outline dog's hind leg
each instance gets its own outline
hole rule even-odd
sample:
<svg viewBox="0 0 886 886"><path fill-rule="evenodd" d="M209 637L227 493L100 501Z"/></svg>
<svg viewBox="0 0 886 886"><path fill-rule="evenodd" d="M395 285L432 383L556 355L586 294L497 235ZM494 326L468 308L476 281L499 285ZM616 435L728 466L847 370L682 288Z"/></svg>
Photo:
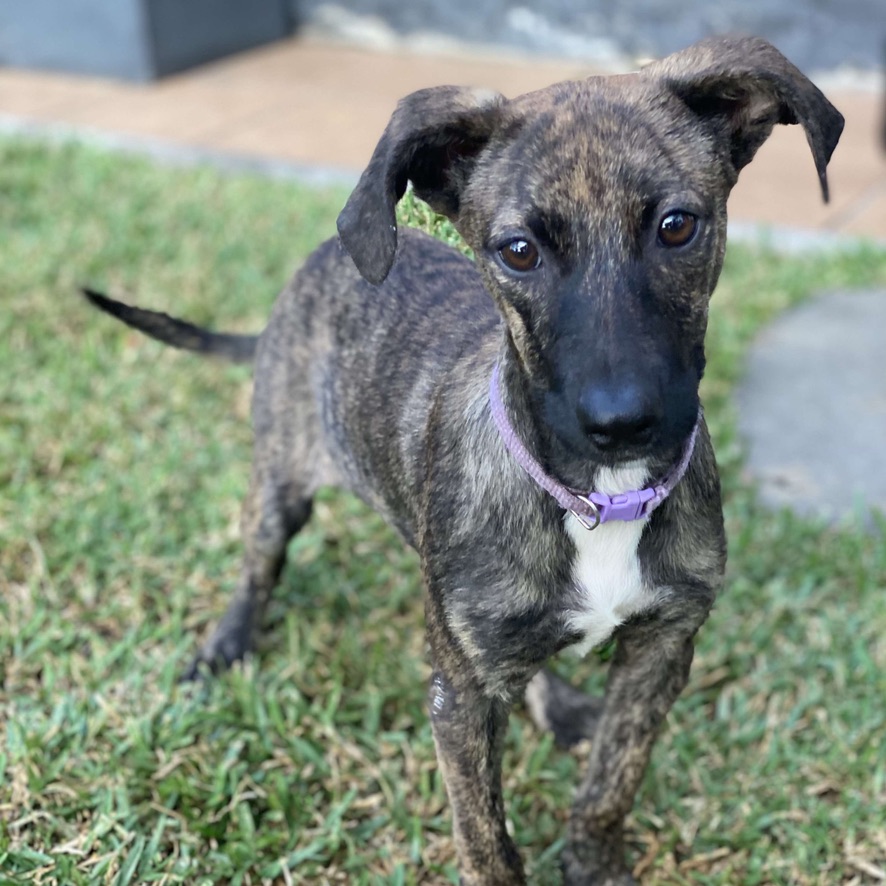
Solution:
<svg viewBox="0 0 886 886"><path fill-rule="evenodd" d="M592 696L574 687L545 668L533 677L525 691L525 704L531 718L539 729L552 732L557 745L564 748L572 747L582 740L592 738L602 713L604 700L601 696Z"/></svg>
<svg viewBox="0 0 886 886"><path fill-rule="evenodd" d="M303 495L290 483L279 483L261 460L257 460L241 515L241 532L245 548L240 579L233 598L219 623L183 677L187 680L196 678L203 666L214 672L222 670L243 657L252 648L254 637L261 623L266 604L285 564L287 543L310 518L312 502L310 495Z"/></svg>

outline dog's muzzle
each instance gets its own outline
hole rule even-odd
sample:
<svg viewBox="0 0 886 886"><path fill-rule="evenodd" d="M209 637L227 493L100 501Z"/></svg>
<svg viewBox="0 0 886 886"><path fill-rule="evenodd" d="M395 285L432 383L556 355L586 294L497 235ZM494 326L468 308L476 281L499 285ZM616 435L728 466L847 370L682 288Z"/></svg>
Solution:
<svg viewBox="0 0 886 886"><path fill-rule="evenodd" d="M591 530L604 523L612 521L630 521L647 518L666 498L685 474L693 454L702 415L701 411L684 447L680 460L657 484L638 490L633 490L611 496L604 493L592 491L585 493L567 487L546 473L541 465L525 447L508 419L501 396L499 381L499 365L495 364L490 380L489 397L493 420L506 447L520 465L538 485L550 494L564 510L570 511L584 528Z"/></svg>

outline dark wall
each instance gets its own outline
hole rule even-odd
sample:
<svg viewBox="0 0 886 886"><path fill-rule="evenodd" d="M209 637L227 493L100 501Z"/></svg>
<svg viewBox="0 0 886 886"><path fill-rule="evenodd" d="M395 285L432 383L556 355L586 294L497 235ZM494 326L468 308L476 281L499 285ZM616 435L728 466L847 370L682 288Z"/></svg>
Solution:
<svg viewBox="0 0 886 886"><path fill-rule="evenodd" d="M440 33L463 41L532 50L551 55L594 58L619 53L635 57L662 56L710 34L730 32L754 33L768 38L804 70L830 69L845 65L869 68L882 64L883 41L886 37L886 0L668 0L544 0L534 3L516 4L493 0L337 0L334 6L360 16L377 16L402 36L420 32ZM312 24L329 20L330 4L324 0L294 0L297 18Z"/></svg>
<svg viewBox="0 0 886 886"><path fill-rule="evenodd" d="M287 0L0 0L0 64L146 80L285 36L290 31L292 20Z"/></svg>
<svg viewBox="0 0 886 886"><path fill-rule="evenodd" d="M147 31L139 4L130 2L110 2L106 0L72 0L66 3L55 0L0 0L0 63L7 65L125 76L134 79L145 79L151 75L152 60Z"/></svg>

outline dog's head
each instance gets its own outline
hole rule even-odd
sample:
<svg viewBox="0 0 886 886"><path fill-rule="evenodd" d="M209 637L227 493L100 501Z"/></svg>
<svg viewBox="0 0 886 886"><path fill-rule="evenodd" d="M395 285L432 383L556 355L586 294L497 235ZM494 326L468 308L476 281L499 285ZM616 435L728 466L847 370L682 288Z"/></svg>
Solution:
<svg viewBox="0 0 886 886"><path fill-rule="evenodd" d="M452 87L421 90L402 100L338 221L342 243L367 281L382 283L394 262L397 240L395 206L410 181L417 195L453 222L475 253L479 269L504 318L518 371L524 373L533 411L558 464L611 462L676 451L696 421L709 298L719 276L725 247L726 199L739 174L777 123L803 125L827 200L826 168L844 121L819 90L772 46L757 38L707 40L631 75L563 83L509 101L497 94Z"/></svg>

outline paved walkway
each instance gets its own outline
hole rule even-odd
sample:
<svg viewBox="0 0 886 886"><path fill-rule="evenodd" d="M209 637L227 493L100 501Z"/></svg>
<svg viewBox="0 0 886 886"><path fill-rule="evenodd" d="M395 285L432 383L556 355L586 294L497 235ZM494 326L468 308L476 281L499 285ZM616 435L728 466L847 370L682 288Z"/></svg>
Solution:
<svg viewBox="0 0 886 886"><path fill-rule="evenodd" d="M886 292L882 291L829 292L780 316L758 338L749 352L746 375L736 393L740 429L747 444L747 471L758 480L761 500L772 507L787 507L828 520L854 515L865 521L868 507L884 508L886 498Z"/></svg>
<svg viewBox="0 0 886 886"><path fill-rule="evenodd" d="M293 38L147 85L0 68L0 123L9 128L38 125L73 127L205 151L231 152L253 158L356 173L363 167L398 98L422 86L455 83L495 88L511 96L560 80L600 73L588 65L572 62L398 53L380 53ZM730 201L730 220L825 233L844 233L886 240L886 156L879 144L883 100L878 92L825 87L829 96L847 118L847 126L829 170L832 201L827 207L821 203L813 164L800 127L779 127L742 175Z"/></svg>

